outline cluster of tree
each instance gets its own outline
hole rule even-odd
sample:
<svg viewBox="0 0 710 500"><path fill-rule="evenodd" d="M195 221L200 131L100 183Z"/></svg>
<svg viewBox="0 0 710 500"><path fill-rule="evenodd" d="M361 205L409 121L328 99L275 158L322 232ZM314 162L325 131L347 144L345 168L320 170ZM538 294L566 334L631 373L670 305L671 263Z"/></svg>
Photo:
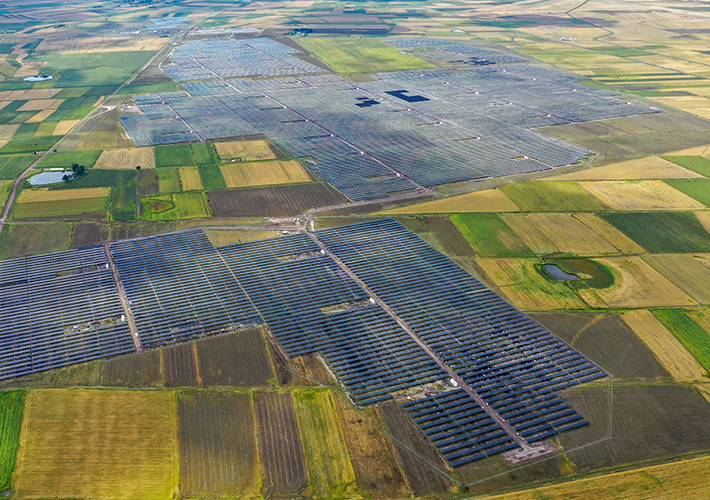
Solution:
<svg viewBox="0 0 710 500"><path fill-rule="evenodd" d="M70 182L72 180L77 177L83 176L85 174L86 170L85 166L75 163L71 165L72 173L68 173L63 176L62 180L66 182Z"/></svg>

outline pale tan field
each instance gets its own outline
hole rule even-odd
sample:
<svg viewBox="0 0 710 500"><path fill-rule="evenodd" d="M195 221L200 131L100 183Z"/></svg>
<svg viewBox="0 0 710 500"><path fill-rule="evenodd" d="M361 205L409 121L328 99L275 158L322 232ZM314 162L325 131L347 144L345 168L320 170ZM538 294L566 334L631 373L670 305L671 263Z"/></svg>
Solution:
<svg viewBox="0 0 710 500"><path fill-rule="evenodd" d="M70 390L31 391L27 395L15 481L16 498L25 499L60 498L81 498L101 500L167 500L177 494L178 479L177 436L177 412L174 393L166 391L108 390Z"/></svg>
<svg viewBox="0 0 710 500"><path fill-rule="evenodd" d="M557 248L553 242L535 226L528 221L526 215L520 214L500 214L500 218L516 233L531 250L537 254L543 255L557 252Z"/></svg>
<svg viewBox="0 0 710 500"><path fill-rule="evenodd" d="M547 280L538 273L534 266L536 259L504 259L480 258L476 261L487 275L490 280L497 285L499 289L510 302L521 309L535 310L578 309L586 308L584 304L564 283L554 283Z"/></svg>
<svg viewBox="0 0 710 500"><path fill-rule="evenodd" d="M84 188L60 190L38 189L27 189L22 191L18 199L18 203L23 203L44 202L81 199L102 198L110 196L110 187L99 187L97 188Z"/></svg>
<svg viewBox="0 0 710 500"><path fill-rule="evenodd" d="M179 178L182 190L185 191L202 190L203 186L198 167L182 167L178 169Z"/></svg>
<svg viewBox="0 0 710 500"><path fill-rule="evenodd" d="M221 171L228 188L233 188L255 186L308 182L312 179L303 166L295 160L274 160L272 161L248 162L243 162L223 164L219 167Z"/></svg>
<svg viewBox="0 0 710 500"><path fill-rule="evenodd" d="M59 39L45 38L39 45L36 50L43 52L80 53L112 52L135 51L147 50L154 51L159 50L168 40L157 36L119 36L103 37L94 36L90 37L75 37Z"/></svg>
<svg viewBox="0 0 710 500"><path fill-rule="evenodd" d="M267 141L259 140L257 141L243 141L221 142L215 143L217 152L222 159L242 158L246 161L263 160L276 158Z"/></svg>
<svg viewBox="0 0 710 500"><path fill-rule="evenodd" d="M13 101L0 101L0 110L1 110L11 103Z"/></svg>
<svg viewBox="0 0 710 500"><path fill-rule="evenodd" d="M63 89L57 88L50 88L46 89L34 89L24 90L4 91L0 91L0 100L4 101L21 100L28 100L51 99Z"/></svg>
<svg viewBox="0 0 710 500"><path fill-rule="evenodd" d="M54 109L61 105L64 99L38 99L36 100L30 100L28 101L18 108L18 111L36 111Z"/></svg>
<svg viewBox="0 0 710 500"><path fill-rule="evenodd" d="M460 195L440 200L432 201L394 209L381 212L383 214L417 214L423 213L427 214L442 213L461 213L484 212L512 212L519 211L519 207L508 198L502 191L496 189L494 190L487 190Z"/></svg>
<svg viewBox="0 0 710 500"><path fill-rule="evenodd" d="M56 111L53 109L46 109L48 110L44 110L40 111L29 119L24 122L26 123L39 123L45 120L46 119Z"/></svg>
<svg viewBox="0 0 710 500"><path fill-rule="evenodd" d="M578 213L573 216L591 229L624 254L633 254L646 253L646 250L644 249L630 238L610 224L592 213Z"/></svg>
<svg viewBox="0 0 710 500"><path fill-rule="evenodd" d="M581 289L577 292L592 308L639 308L685 306L698 305L695 301L687 295L670 281L640 258L635 256L625 256L623 257L607 257L594 259L613 271L615 282L610 287L602 289Z"/></svg>
<svg viewBox="0 0 710 500"><path fill-rule="evenodd" d="M702 328L710 335L710 310L706 309L687 309L685 312Z"/></svg>
<svg viewBox="0 0 710 500"><path fill-rule="evenodd" d="M706 231L710 232L710 212L696 212L695 215L698 220L704 228Z"/></svg>
<svg viewBox="0 0 710 500"><path fill-rule="evenodd" d="M155 168L154 151L152 147L140 147L138 148L126 148L120 149L104 150L93 168L114 169L135 169L136 166L141 166L141 168Z"/></svg>
<svg viewBox="0 0 710 500"><path fill-rule="evenodd" d="M626 311L621 316L626 323L651 350L660 362L676 381L685 382L700 380L705 376L705 371L674 335L648 310Z"/></svg>
<svg viewBox="0 0 710 500"><path fill-rule="evenodd" d="M617 249L604 239L570 214L560 213L537 213L527 215L525 219L532 224L556 246L562 253L571 253L579 255L604 255L617 253Z"/></svg>
<svg viewBox="0 0 710 500"><path fill-rule="evenodd" d="M672 152L667 155L674 156L710 156L710 145L705 145Z"/></svg>
<svg viewBox="0 0 710 500"><path fill-rule="evenodd" d="M637 159L561 175L548 178L545 180L633 180L656 179L693 178L703 178L702 175L682 167L664 159L655 156L650 158Z"/></svg>
<svg viewBox="0 0 710 500"><path fill-rule="evenodd" d="M39 74L41 70L49 61L29 61L23 60L19 61L22 66L17 70L13 76L15 78L22 78L30 76L35 76Z"/></svg>
<svg viewBox="0 0 710 500"><path fill-rule="evenodd" d="M280 235L280 233L275 231L259 231L237 230L206 230L205 232L212 243L216 246L221 246L270 238L275 237Z"/></svg>
<svg viewBox="0 0 710 500"><path fill-rule="evenodd" d="M632 500L654 499L677 500L702 500L710 498L710 457L699 457L675 462L597 476L529 490L500 495L481 497L487 500Z"/></svg>
<svg viewBox="0 0 710 500"><path fill-rule="evenodd" d="M697 260L693 256L686 254L651 254L643 256L643 259L678 287L697 301L702 304L710 304L710 269Z"/></svg>
<svg viewBox="0 0 710 500"><path fill-rule="evenodd" d="M19 124L6 124L4 125L0 125L0 140L6 140L11 139L14 134L20 126Z"/></svg>
<svg viewBox="0 0 710 500"><path fill-rule="evenodd" d="M710 119L710 100L702 97L684 96L672 96L668 97L651 97L651 99L662 104L674 107L705 119Z"/></svg>
<svg viewBox="0 0 710 500"><path fill-rule="evenodd" d="M80 120L64 120L58 122L56 126L54 131L54 135L64 135L71 131L74 126L80 122Z"/></svg>
<svg viewBox="0 0 710 500"><path fill-rule="evenodd" d="M704 205L660 180L649 180L645 181L615 181L603 182L591 181L578 183L584 188L611 208L619 210L687 210L704 209Z"/></svg>

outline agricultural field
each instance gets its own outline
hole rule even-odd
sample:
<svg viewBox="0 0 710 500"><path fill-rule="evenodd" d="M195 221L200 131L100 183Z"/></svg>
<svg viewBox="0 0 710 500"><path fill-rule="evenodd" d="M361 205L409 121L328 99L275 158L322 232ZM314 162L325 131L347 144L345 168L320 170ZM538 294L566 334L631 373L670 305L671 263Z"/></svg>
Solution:
<svg viewBox="0 0 710 500"><path fill-rule="evenodd" d="M67 190L49 190L43 189L25 190L21 193L13 214L14 220L54 218L104 219L109 208L111 192L110 188L82 188Z"/></svg>
<svg viewBox="0 0 710 500"><path fill-rule="evenodd" d="M73 223L47 223L13 224L7 226L2 233L0 243L0 258L10 258L49 252L65 250L70 247L73 228Z"/></svg>
<svg viewBox="0 0 710 500"><path fill-rule="evenodd" d="M281 216L295 215L313 207L341 204L342 198L324 185L319 183L298 184L260 188L252 188L224 191L213 191L208 193L209 204L215 217L243 217L264 216L268 215Z"/></svg>
<svg viewBox="0 0 710 500"><path fill-rule="evenodd" d="M87 150L83 151L57 152L45 156L37 166L37 168L63 168L69 170L73 164L77 164L82 165L88 169L93 167L101 154L101 150Z"/></svg>
<svg viewBox="0 0 710 500"><path fill-rule="evenodd" d="M12 392L0 392L0 491L9 490L12 484L19 442L24 405L25 393L20 391L14 391Z"/></svg>
<svg viewBox="0 0 710 500"><path fill-rule="evenodd" d="M311 177L302 165L294 160L282 161L275 160L271 161L249 162L241 162L228 164L224 164L219 167L226 184L227 188L236 188L282 184L301 183L311 181Z"/></svg>
<svg viewBox="0 0 710 500"><path fill-rule="evenodd" d="M660 180L650 180L646 181L596 181L584 182L582 186L608 206L615 210L692 210L705 208L703 204Z"/></svg>
<svg viewBox="0 0 710 500"><path fill-rule="evenodd" d="M188 498L217 497L254 499L259 498L259 466L256 435L256 426L251 393L226 392L183 392L178 395L180 465L180 494Z"/></svg>
<svg viewBox="0 0 710 500"><path fill-rule="evenodd" d="M234 230L207 230L205 233L216 247L259 240L263 239L276 237L280 235L280 233L275 231L264 231Z"/></svg>
<svg viewBox="0 0 710 500"><path fill-rule="evenodd" d="M683 179L704 178L701 174L685 168L666 159L656 156L633 160L578 171L548 178L548 180L589 181L630 180L673 179Z"/></svg>
<svg viewBox="0 0 710 500"><path fill-rule="evenodd" d="M502 188L503 193L509 198L523 211L545 212L574 211L595 211L607 208L605 203L592 195L576 184L571 182L535 182L513 185Z"/></svg>
<svg viewBox="0 0 710 500"><path fill-rule="evenodd" d="M666 181L669 185L707 206L710 205L710 179L674 179Z"/></svg>
<svg viewBox="0 0 710 500"><path fill-rule="evenodd" d="M536 255L517 234L496 214L455 214L450 217L457 229L466 237L478 254L484 257L530 257Z"/></svg>
<svg viewBox="0 0 710 500"><path fill-rule="evenodd" d="M642 257L645 261L671 281L679 288L689 295L700 304L706 305L710 303L710 269L702 264L692 256L688 254L653 254Z"/></svg>
<svg viewBox="0 0 710 500"><path fill-rule="evenodd" d="M141 216L141 220L154 221L211 217L210 208L202 192L180 192L182 193L165 194L141 197L141 207L142 211Z"/></svg>
<svg viewBox="0 0 710 500"><path fill-rule="evenodd" d="M200 191L204 189L198 167L182 167L178 169L180 185L183 191Z"/></svg>
<svg viewBox="0 0 710 500"><path fill-rule="evenodd" d="M155 162L155 167L169 167L190 166L194 165L194 161L192 153L192 147L188 144L181 144L179 145L170 145L158 146L154 148Z"/></svg>
<svg viewBox="0 0 710 500"><path fill-rule="evenodd" d="M209 165L217 163L217 157L214 143L197 143L191 145L194 158L196 165Z"/></svg>
<svg viewBox="0 0 710 500"><path fill-rule="evenodd" d="M417 214L439 214L462 213L495 212L513 212L521 210L515 203L500 190L495 190L487 190L449 197L444 199L426 202L382 211L381 214L386 215Z"/></svg>
<svg viewBox="0 0 710 500"><path fill-rule="evenodd" d="M449 218L440 216L425 216L424 221L429 229L433 232L435 237L439 240L448 254L456 256L474 256L475 253L469 242L452 222Z"/></svg>
<svg viewBox="0 0 710 500"><path fill-rule="evenodd" d="M166 499L177 493L177 419L174 393L147 391L65 389L30 391L27 396L16 473L15 488L19 498L36 498L61 496L69 498L128 499L139 497L149 499Z"/></svg>
<svg viewBox="0 0 710 500"><path fill-rule="evenodd" d="M220 168L216 166L200 166L198 169L202 184L205 190L209 191L222 189L226 189L227 186L225 180L222 175Z"/></svg>
<svg viewBox="0 0 710 500"><path fill-rule="evenodd" d="M683 310L677 309L657 309L652 312L663 324L683 345L686 349L698 362L710 375L710 335L701 328Z"/></svg>
<svg viewBox="0 0 710 500"><path fill-rule="evenodd" d="M537 213L523 216L525 221L530 224L552 244L560 253L580 255L602 255L618 253L616 249L609 243L570 214L558 213ZM527 228L521 228L519 235L528 233Z"/></svg>
<svg viewBox="0 0 710 500"><path fill-rule="evenodd" d="M158 181L158 191L161 193L174 193L182 191L179 178L178 169L174 168L164 168L156 170Z"/></svg>
<svg viewBox="0 0 710 500"><path fill-rule="evenodd" d="M13 182L8 180L9 181L0 181L0 212L3 210L6 204L13 186Z"/></svg>
<svg viewBox="0 0 710 500"><path fill-rule="evenodd" d="M16 178L33 163L37 159L32 155L0 155L0 179L9 180L13 180Z"/></svg>
<svg viewBox="0 0 710 500"><path fill-rule="evenodd" d="M252 161L276 159L276 155L267 141L260 140L258 141L242 141L220 142L215 143L214 146L219 157L224 160L231 159L241 159L244 161ZM209 163L197 163L200 165Z"/></svg>
<svg viewBox="0 0 710 500"><path fill-rule="evenodd" d="M155 167L155 160L153 148L147 147L143 148L129 148L108 150L104 150L93 167L99 169L134 169L139 166L143 169L150 169Z"/></svg>
<svg viewBox="0 0 710 500"><path fill-rule="evenodd" d="M664 156L665 159L699 174L706 177L710 177L710 159L703 156Z"/></svg>

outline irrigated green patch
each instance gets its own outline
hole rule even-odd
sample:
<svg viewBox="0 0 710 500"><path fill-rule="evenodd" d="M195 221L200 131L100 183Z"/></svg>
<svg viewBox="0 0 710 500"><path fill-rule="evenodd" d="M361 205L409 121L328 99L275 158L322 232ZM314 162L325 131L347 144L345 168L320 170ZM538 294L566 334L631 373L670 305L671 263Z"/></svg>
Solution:
<svg viewBox="0 0 710 500"><path fill-rule="evenodd" d="M141 202L142 212L141 219L154 221L209 217L211 216L209 206L202 192L183 192L181 193L165 194L142 197Z"/></svg>
<svg viewBox="0 0 710 500"><path fill-rule="evenodd" d="M199 170L203 185L206 191L226 188L226 183L219 167L215 166L200 166Z"/></svg>
<svg viewBox="0 0 710 500"><path fill-rule="evenodd" d="M210 143L197 143L192 145L192 150L194 157L196 165L209 165L217 163L217 157L215 148L214 144Z"/></svg>
<svg viewBox="0 0 710 500"><path fill-rule="evenodd" d="M565 272L577 275L581 279L567 283L574 288L595 288L599 289L611 286L614 282L614 275L609 269L597 261L582 259L560 259L553 262Z"/></svg>
<svg viewBox="0 0 710 500"><path fill-rule="evenodd" d="M671 180L666 180L665 182L691 197L708 206L710 206L710 179L673 179Z"/></svg>
<svg viewBox="0 0 710 500"><path fill-rule="evenodd" d="M710 159L700 156L661 156L665 159L703 175L710 177Z"/></svg>
<svg viewBox="0 0 710 500"><path fill-rule="evenodd" d="M0 392L0 492L11 488L17 452L24 405L24 392L16 391L11 392Z"/></svg>
<svg viewBox="0 0 710 500"><path fill-rule="evenodd" d="M77 150L79 151L60 152L48 154L38 165L37 168L69 168L75 163L83 166L87 168L93 167L102 152L101 150Z"/></svg>
<svg viewBox="0 0 710 500"><path fill-rule="evenodd" d="M115 52L75 53L65 54L58 54L51 56L49 61L42 71L46 74L51 74L58 78L57 85L63 87L84 87L102 85L112 85L117 86L124 82L129 76L139 68L153 55L153 51L117 51ZM47 60L47 55L29 56L26 61Z"/></svg>
<svg viewBox="0 0 710 500"><path fill-rule="evenodd" d="M194 162L192 154L192 150L189 144L181 144L177 145L165 145L155 147L155 163L156 167L192 166Z"/></svg>
<svg viewBox="0 0 710 500"><path fill-rule="evenodd" d="M495 214L454 214L449 217L458 229L468 240L481 256L494 257L534 256L534 253L512 229Z"/></svg>
<svg viewBox="0 0 710 500"><path fill-rule="evenodd" d="M674 335L694 357L702 367L710 373L710 336L687 315L681 309L657 309L652 312Z"/></svg>
<svg viewBox="0 0 710 500"><path fill-rule="evenodd" d="M415 57L401 54L398 49L379 40L372 38L326 37L320 38L309 37L300 39L298 43L340 73L367 73L371 72L434 68L435 67Z"/></svg>
<svg viewBox="0 0 710 500"><path fill-rule="evenodd" d="M675 253L710 252L710 236L697 219L694 214L681 212L659 212L651 213L631 212L623 213L604 213L598 215L619 229L651 253Z"/></svg>
<svg viewBox="0 0 710 500"><path fill-rule="evenodd" d="M14 180L38 158L33 155L0 155L0 179L5 180Z"/></svg>
<svg viewBox="0 0 710 500"><path fill-rule="evenodd" d="M532 182L503 187L502 191L523 211L541 212L548 211L590 211L603 210L607 208L596 198L573 182L558 181L560 182Z"/></svg>
<svg viewBox="0 0 710 500"><path fill-rule="evenodd" d="M11 139L5 146L0 149L1 153L24 153L38 151L44 152L48 150L58 142L63 136L28 136Z"/></svg>

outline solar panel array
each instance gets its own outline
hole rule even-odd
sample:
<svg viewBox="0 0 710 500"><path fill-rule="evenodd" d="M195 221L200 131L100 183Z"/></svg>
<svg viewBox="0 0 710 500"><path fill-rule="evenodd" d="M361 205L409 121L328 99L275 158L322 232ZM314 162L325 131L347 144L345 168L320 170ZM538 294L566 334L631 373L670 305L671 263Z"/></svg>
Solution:
<svg viewBox="0 0 710 500"><path fill-rule="evenodd" d="M0 379L13 378L114 355L136 352L125 318L121 319L123 312L103 247L88 248L16 259L0 261Z"/></svg>
<svg viewBox="0 0 710 500"><path fill-rule="evenodd" d="M231 274L203 231L193 230L153 237L122 241L110 244L110 249L139 331L142 345L146 348L154 348L199 337L224 333L263 322Z"/></svg>
<svg viewBox="0 0 710 500"><path fill-rule="evenodd" d="M175 16L177 17L165 18L149 18L150 24L145 24L144 26L149 29L169 30L182 28L187 26L193 22L190 18Z"/></svg>
<svg viewBox="0 0 710 500"><path fill-rule="evenodd" d="M467 45L459 44L449 41L442 41L430 40L424 41L411 39L409 40L392 40L387 42L408 49L417 49L415 54L421 54L423 49L425 50L424 55L429 58L439 60L454 65L469 65L473 66L495 64L503 64L521 62L527 61L527 59L519 56L498 51Z"/></svg>

